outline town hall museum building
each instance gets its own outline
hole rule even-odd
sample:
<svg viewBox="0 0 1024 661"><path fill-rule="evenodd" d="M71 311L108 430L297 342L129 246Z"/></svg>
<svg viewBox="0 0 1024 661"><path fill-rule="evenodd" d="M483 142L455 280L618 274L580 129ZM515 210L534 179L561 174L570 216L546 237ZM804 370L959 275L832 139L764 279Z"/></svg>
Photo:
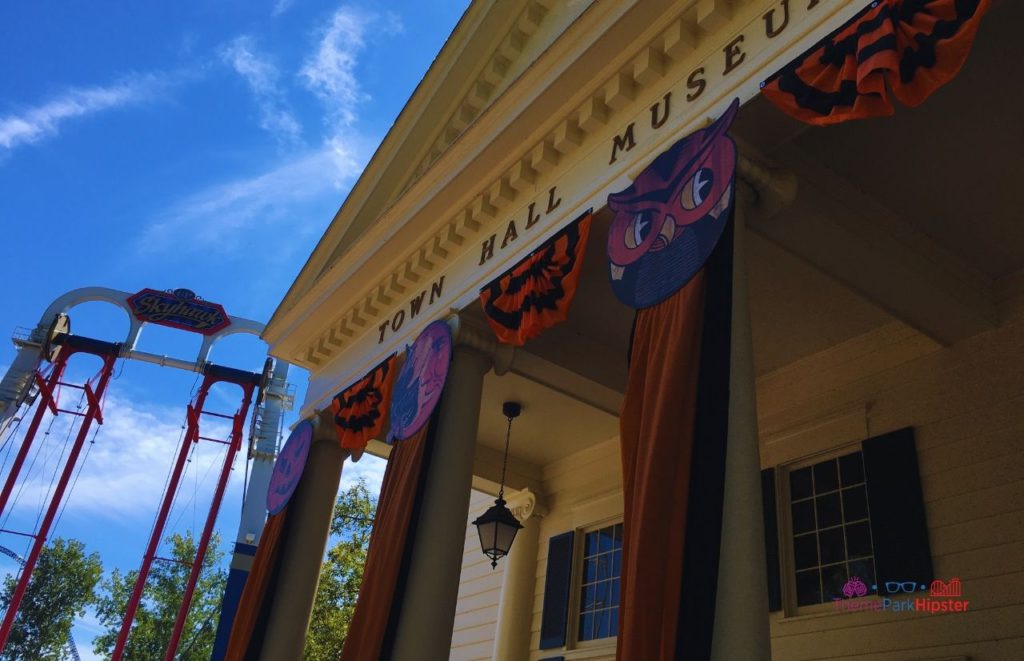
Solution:
<svg viewBox="0 0 1024 661"><path fill-rule="evenodd" d="M286 505L268 519L231 633L228 658L300 659L340 474L364 452L388 459L362 591L341 659L441 660L712 659L1016 660L1024 658L1024 228L1017 198L1024 133L1022 86L1024 4L1007 0L506 0L472 2L292 285L264 333L274 355L311 371L296 438L309 453Z"/></svg>

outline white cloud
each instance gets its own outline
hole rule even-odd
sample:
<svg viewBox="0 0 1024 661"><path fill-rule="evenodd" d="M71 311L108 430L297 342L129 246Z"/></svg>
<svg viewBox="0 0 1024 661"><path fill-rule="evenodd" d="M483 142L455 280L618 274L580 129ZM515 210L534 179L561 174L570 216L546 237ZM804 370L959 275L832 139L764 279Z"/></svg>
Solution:
<svg viewBox="0 0 1024 661"><path fill-rule="evenodd" d="M73 491L66 495L66 517L83 516L122 521L142 520L151 521L160 504L166 479L180 447L184 411L171 407L152 405L141 407L115 396L108 396L103 407L104 424L98 428L94 444L80 461L81 471L74 483ZM39 507L45 502L51 476L56 469L71 423L75 425L70 431L77 432L77 421L66 415L57 418L48 436L38 438L32 452L38 454L31 471L23 471L21 481L25 486L18 500L27 508ZM223 459L225 446L208 442L199 442L184 473L178 503L167 525L172 525L185 506L190 511L194 499L202 517L207 509ZM202 435L226 439L229 427L220 422L203 422ZM194 491L198 476L198 496Z"/></svg>
<svg viewBox="0 0 1024 661"><path fill-rule="evenodd" d="M315 201L332 208L362 170L372 150L372 140L356 128L359 105L368 98L361 88L357 75L358 58L367 46L368 27L379 22L382 33L392 34L401 29L398 17L391 13L381 16L342 7L316 32L316 40L299 73L299 77L324 107L326 131L319 147L291 156L258 174L214 185L187 196L157 215L142 234L139 243L140 251L160 244L160 239L168 237L187 237L195 245L216 247L223 252L254 245L253 229L287 226L287 232L280 232L271 239L278 250L285 248L291 239L320 231L329 220L328 216L308 215L309 205ZM278 71L268 60L255 56L251 39L243 36L234 40L222 53L260 99L279 102Z"/></svg>
<svg viewBox="0 0 1024 661"><path fill-rule="evenodd" d="M367 28L375 19L375 15L365 14L343 6L336 11L329 22L321 31L320 40L315 50L306 60L299 73L306 85L321 101L326 107L328 118L337 132L355 122L357 105L366 98L360 88L355 71L359 53L365 48L365 35Z"/></svg>
<svg viewBox="0 0 1024 661"><path fill-rule="evenodd" d="M387 466L387 461L366 453L358 462L346 461L343 468L339 491L344 491L355 485L361 478L366 480L368 490L375 496L379 494L385 470Z"/></svg>
<svg viewBox="0 0 1024 661"><path fill-rule="evenodd" d="M157 91L168 82L163 76L149 74L127 78L113 85L84 88L70 88L46 103L0 118L0 149L9 151L21 145L32 144L58 134L61 125L66 121L145 101L153 97Z"/></svg>
<svg viewBox="0 0 1024 661"><path fill-rule="evenodd" d="M272 11L272 15L276 17L282 14L288 10L293 4L295 0L277 0L274 6Z"/></svg>
<svg viewBox="0 0 1024 661"><path fill-rule="evenodd" d="M301 135L301 127L293 115L282 92L278 86L279 72L276 66L268 59L257 54L253 38L246 35L238 37L220 50L220 57L229 65L245 80L256 99L260 112L260 127L286 142L298 142Z"/></svg>
<svg viewBox="0 0 1024 661"><path fill-rule="evenodd" d="M261 174L208 187L181 200L157 216L141 237L137 247L143 251L162 250L162 239L186 236L193 244L207 246L215 245L222 251L253 246L252 230L262 227L278 226L287 223L289 233L277 236L276 241L282 242L309 231L321 229L329 219L324 217L308 218L299 213L297 207L317 200L325 196L340 197L342 189L360 172L364 161L362 156L350 150L346 144L339 142L292 158Z"/></svg>

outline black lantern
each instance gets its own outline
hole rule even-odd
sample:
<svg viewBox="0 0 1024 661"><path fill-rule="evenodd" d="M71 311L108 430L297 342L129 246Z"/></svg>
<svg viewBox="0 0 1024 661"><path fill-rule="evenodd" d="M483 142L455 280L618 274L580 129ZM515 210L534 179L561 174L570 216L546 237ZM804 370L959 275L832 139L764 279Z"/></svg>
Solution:
<svg viewBox="0 0 1024 661"><path fill-rule="evenodd" d="M496 567L498 559L507 555L517 533L523 526L506 506L503 496L504 482L509 450L511 428L512 422L521 412L521 405L517 402L504 402L502 411L508 420L505 451L499 493L494 505L472 522L477 527L483 553L492 560L492 569Z"/></svg>

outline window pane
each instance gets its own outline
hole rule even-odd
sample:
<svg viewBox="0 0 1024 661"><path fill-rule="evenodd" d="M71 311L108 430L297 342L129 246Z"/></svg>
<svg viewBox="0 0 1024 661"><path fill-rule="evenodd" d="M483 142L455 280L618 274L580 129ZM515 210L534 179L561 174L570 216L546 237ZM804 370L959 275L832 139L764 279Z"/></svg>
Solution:
<svg viewBox="0 0 1024 661"><path fill-rule="evenodd" d="M596 585L591 585L583 587L581 601L581 611L593 610L595 608L596 592Z"/></svg>
<svg viewBox="0 0 1024 661"><path fill-rule="evenodd" d="M843 531L842 527L838 527L830 529L819 531L818 535L819 539L820 559L821 564L830 564L838 562L842 562L846 560L844 549Z"/></svg>
<svg viewBox="0 0 1024 661"><path fill-rule="evenodd" d="M839 462L842 484L846 486L852 485L864 482L864 475L862 453L858 452L838 458Z"/></svg>
<svg viewBox="0 0 1024 661"><path fill-rule="evenodd" d="M821 603L820 580L819 573L817 569L807 571L797 572L796 576L797 590L797 600L799 606Z"/></svg>
<svg viewBox="0 0 1024 661"><path fill-rule="evenodd" d="M868 507L865 487L862 485L847 489L842 492L843 508L843 512L845 521L854 521L868 518Z"/></svg>
<svg viewBox="0 0 1024 661"><path fill-rule="evenodd" d="M815 499L817 515L817 524L818 528L826 528L838 525L842 523L842 513L840 507L840 497L839 493L832 493L825 496L820 496Z"/></svg>
<svg viewBox="0 0 1024 661"><path fill-rule="evenodd" d="M621 546L622 524L617 524L595 531L586 533L584 540L584 559L581 580L579 632L579 640L584 641L607 637L615 634L617 630L617 607L620 595Z"/></svg>
<svg viewBox="0 0 1024 661"><path fill-rule="evenodd" d="M797 569L803 569L812 567L818 564L817 542L817 535L812 533L808 535L798 536L794 538L794 555L795 565Z"/></svg>
<svg viewBox="0 0 1024 661"><path fill-rule="evenodd" d="M605 580L610 577L612 554L608 553L597 556L597 580Z"/></svg>
<svg viewBox="0 0 1024 661"><path fill-rule="evenodd" d="M601 610L595 614L594 637L595 639L608 637L609 633L609 610Z"/></svg>
<svg viewBox="0 0 1024 661"><path fill-rule="evenodd" d="M813 487L811 473L811 468L808 467L791 472L789 476L790 482L790 491L792 500L797 500L809 497L813 494Z"/></svg>
<svg viewBox="0 0 1024 661"><path fill-rule="evenodd" d="M868 556L872 555L872 549L869 524L866 522L862 522L846 526L847 547L848 557L853 558Z"/></svg>
<svg viewBox="0 0 1024 661"><path fill-rule="evenodd" d="M815 530L815 521L814 500L806 500L792 504L792 516L793 530L794 534L799 534Z"/></svg>
<svg viewBox="0 0 1024 661"><path fill-rule="evenodd" d="M847 576L845 564L839 564L826 566L822 568L822 578L824 594L822 601L829 602L835 599L842 599L844 596L842 592L843 586L847 580Z"/></svg>
<svg viewBox="0 0 1024 661"><path fill-rule="evenodd" d="M815 465L813 468L815 493L819 494L837 489L838 487L838 475L837 464L835 460L830 460Z"/></svg>
<svg viewBox="0 0 1024 661"><path fill-rule="evenodd" d="M854 560L848 563L848 573L850 577L857 576L868 587L869 593L874 592L875 578L874 574L873 561L869 558L866 559Z"/></svg>
<svg viewBox="0 0 1024 661"><path fill-rule="evenodd" d="M581 641L592 640L594 636L593 634L594 618L593 613L585 613L581 615L580 622L579 638Z"/></svg>

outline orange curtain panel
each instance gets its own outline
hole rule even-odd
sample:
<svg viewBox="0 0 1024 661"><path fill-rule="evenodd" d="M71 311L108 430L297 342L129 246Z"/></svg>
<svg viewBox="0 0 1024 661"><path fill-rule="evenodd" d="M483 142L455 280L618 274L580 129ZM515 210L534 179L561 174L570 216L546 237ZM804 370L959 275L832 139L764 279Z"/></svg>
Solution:
<svg viewBox="0 0 1024 661"><path fill-rule="evenodd" d="M617 657L624 661L661 660L674 658L679 609L693 445L693 433L704 298L704 279L702 271L678 292L660 304L637 312L626 397L620 421L624 500L624 537L621 581L620 616Z"/></svg>
<svg viewBox="0 0 1024 661"><path fill-rule="evenodd" d="M429 460L435 426L433 420L407 440L395 442L383 480L358 600L340 661L377 661L390 657L390 645L404 587L404 572L407 567L422 484ZM417 606L429 608L429 603Z"/></svg>
<svg viewBox="0 0 1024 661"><path fill-rule="evenodd" d="M334 397L331 403L331 408L337 428L337 434L341 447L360 453L370 440L379 435L383 430L387 415L395 372L396 355L392 355L379 364L361 379Z"/></svg>
<svg viewBox="0 0 1024 661"><path fill-rule="evenodd" d="M489 323L501 343L519 346L566 319L576 292L589 233L592 215L589 211L557 233L514 267L481 290L480 301Z"/></svg>
<svg viewBox="0 0 1024 661"><path fill-rule="evenodd" d="M822 125L894 114L890 93L904 105L915 107L958 74L967 59L982 17L989 7L989 0L881 0L872 3L850 21L770 78L763 87L763 95L788 114L809 124Z"/></svg>
<svg viewBox="0 0 1024 661"><path fill-rule="evenodd" d="M288 505L283 510L267 519L255 556L240 599L233 624L225 657L226 661L241 661L256 657L256 651L259 647L259 641L254 639L262 635L266 616L269 611L267 597L277 575L287 518Z"/></svg>
<svg viewBox="0 0 1024 661"><path fill-rule="evenodd" d="M701 659L709 657L713 630L722 518L726 440L728 427L729 357L731 319L732 227L730 222L703 269L681 289L659 304L637 311L630 355L629 377L620 423L624 500L624 532L617 658L623 661Z"/></svg>

